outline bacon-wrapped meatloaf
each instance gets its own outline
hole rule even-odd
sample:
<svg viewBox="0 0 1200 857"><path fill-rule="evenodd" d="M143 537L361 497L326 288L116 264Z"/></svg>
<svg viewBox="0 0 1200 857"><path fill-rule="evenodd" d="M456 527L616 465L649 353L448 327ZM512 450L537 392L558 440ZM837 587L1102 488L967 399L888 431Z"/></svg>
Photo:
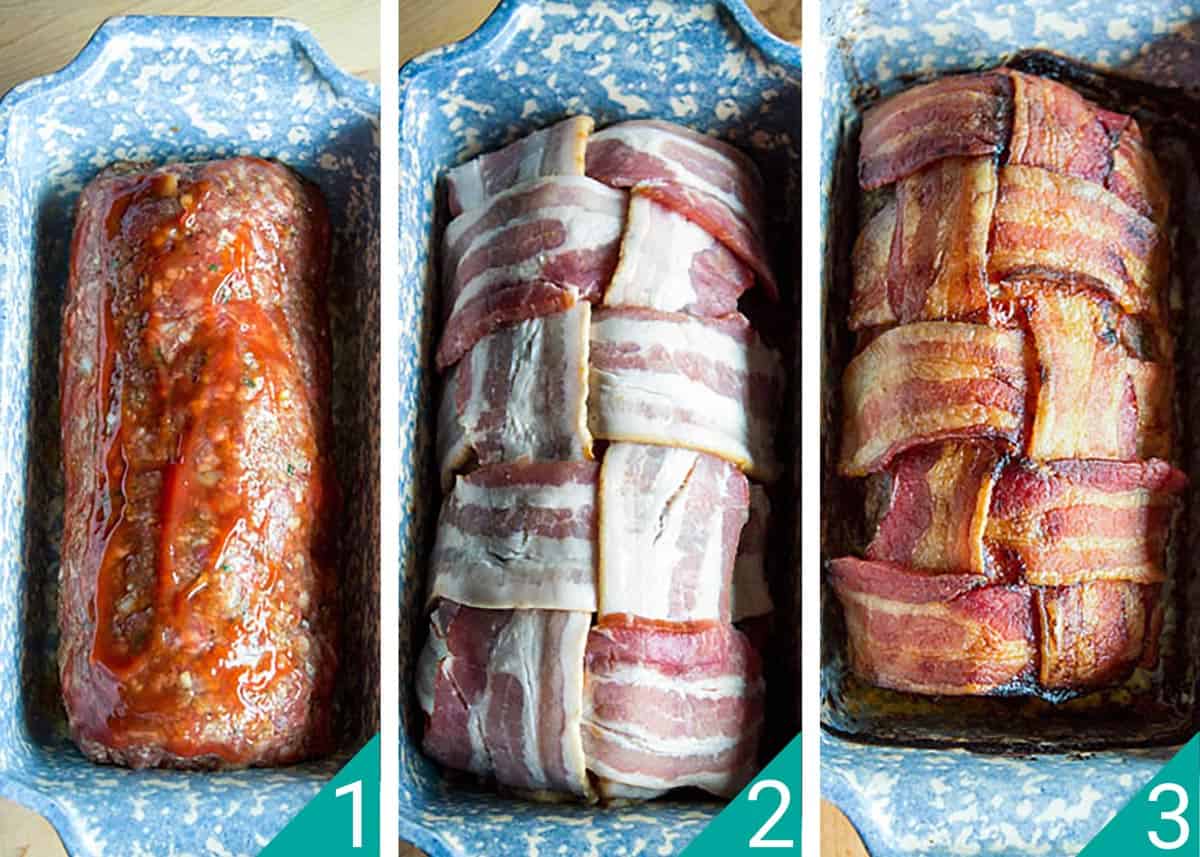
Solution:
<svg viewBox="0 0 1200 857"><path fill-rule="evenodd" d="M763 565L770 504L761 484L779 475L772 434L783 384L780 360L738 311L739 296L757 282L774 295L776 285L763 250L762 182L751 160L725 143L668 123L632 120L594 133L591 119L576 116L448 172L450 222L444 236L445 324L436 358L446 377L438 425L438 455L444 496L430 568L431 630L418 667L418 696L426 717L424 748L434 759L530 794L643 799L683 785L731 796L754 773L764 701L760 654L743 629L772 610Z"/></svg>
<svg viewBox="0 0 1200 857"><path fill-rule="evenodd" d="M853 287L849 323L860 341L843 378L844 426L839 470L848 477L866 477L877 512L865 556L834 559L830 578L844 608L853 671L873 684L909 692L951 694L1071 692L1119 682L1138 664L1156 661L1165 547L1185 476L1172 465L1173 342L1164 316L1169 260L1168 193L1135 119L1105 110L1056 82L1004 69L943 79L905 91L867 110L860 139L859 180L872 201L853 252Z"/></svg>

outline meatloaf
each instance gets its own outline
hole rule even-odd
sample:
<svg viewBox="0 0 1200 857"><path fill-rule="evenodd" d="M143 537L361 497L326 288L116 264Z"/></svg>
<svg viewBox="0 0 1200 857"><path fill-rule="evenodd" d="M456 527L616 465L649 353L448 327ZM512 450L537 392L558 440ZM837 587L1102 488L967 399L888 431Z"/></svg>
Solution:
<svg viewBox="0 0 1200 857"><path fill-rule="evenodd" d="M71 735L92 760L138 767L221 768L288 763L326 752L331 744L331 693L336 663L337 595L332 565L333 523L337 494L331 456L330 349L326 299L330 228L320 191L281 165L246 157L152 168L124 163L104 170L81 194L76 218L61 349L61 428L66 482L61 571L59 671Z"/></svg>

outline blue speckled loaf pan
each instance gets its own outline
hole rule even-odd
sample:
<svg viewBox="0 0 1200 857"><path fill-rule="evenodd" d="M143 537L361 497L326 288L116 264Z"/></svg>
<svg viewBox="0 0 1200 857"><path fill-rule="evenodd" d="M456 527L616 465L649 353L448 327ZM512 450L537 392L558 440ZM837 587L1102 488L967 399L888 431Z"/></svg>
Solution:
<svg viewBox="0 0 1200 857"><path fill-rule="evenodd" d="M431 452L437 383L431 360L437 305L434 248L446 214L437 179L449 167L570 114L587 112L601 125L631 117L658 117L716 133L742 147L759 163L770 191L775 263L791 303L798 292L786 285L799 279L800 51L766 32L739 0L640 2L617 0L545 4L530 0L506 0L481 29L465 41L422 56L405 66L400 75L400 329L416 334L401 341L400 370L402 595L400 653L403 699L400 757L400 835L434 855L678 853L721 808L720 802L697 800L658 801L623 809L529 803L500 795L441 769L420 753L421 715L411 691L415 655L425 636L424 578L438 493ZM779 662L791 665L771 683L775 742L798 731L799 587L786 573L776 576ZM776 521L790 553L791 521Z"/></svg>
<svg viewBox="0 0 1200 857"><path fill-rule="evenodd" d="M915 703L899 694L865 692L846 681L838 609L824 593L822 665L822 793L847 812L874 857L919 854L1067 855L1077 853L1174 753L1173 743L1197 728L1195 679L1196 611L1200 596L1188 551L1180 560L1180 669L1163 697L1163 722L1151 722L1131 708L1101 723L1076 713L1075 735L1066 717L1050 726L1035 722L1020 701L998 704L945 699ZM980 0L891 2L826 0L821 29L828 48L823 74L820 191L822 318L827 359L822 369L824 413L834 414L840 371L838 339L845 324L845 267L855 227L853 156L861 104L903 88L915 79L995 65L1023 50L1041 48L1080 62L1115 68L1137 59L1142 49L1186 24L1190 14L1177 3L1022 0L999 7ZM823 520L824 547L840 544L836 511ZM1196 488L1195 443L1181 451ZM825 478L826 507L837 504L836 478ZM1166 746L1072 752L1082 745L1113 748L1138 744ZM831 474L833 452L826 448L822 467ZM1188 222L1183 231L1192 242L1199 226Z"/></svg>
<svg viewBox="0 0 1200 857"><path fill-rule="evenodd" d="M73 62L60 72L16 87L0 104L0 470L5 502L0 508L0 796L25 804L49 819L72 855L256 854L378 728L378 383L379 281L378 177L378 90L338 70L304 27L291 21L261 18L126 17L107 21ZM75 198L84 184L107 164L117 160L164 161L232 156L238 153L277 158L319 184L328 201L336 235L333 292L335 387L333 391L340 477L347 486L341 560L344 600L343 685L337 690L341 749L334 758L296 767L214 774L130 770L92 765L80 755L67 736L57 685L55 616L62 501L57 378L59 329Z"/></svg>

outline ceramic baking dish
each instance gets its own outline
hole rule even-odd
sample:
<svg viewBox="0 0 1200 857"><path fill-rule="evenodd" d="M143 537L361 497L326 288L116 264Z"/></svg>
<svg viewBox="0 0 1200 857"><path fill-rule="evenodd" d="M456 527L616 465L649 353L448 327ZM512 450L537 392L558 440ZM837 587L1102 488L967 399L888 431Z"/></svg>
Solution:
<svg viewBox="0 0 1200 857"><path fill-rule="evenodd" d="M1186 511L1171 551L1174 584L1168 588L1168 630L1161 667L1112 692L1096 693L1061 706L1028 699L925 698L869 688L848 673L840 608L828 590L822 598L822 792L846 810L874 855L944 853L978 847L997 854L1073 853L1079 850L1200 724L1196 670L1200 648L1200 589L1192 562L1198 467L1191 423L1194 406L1187 382L1180 384L1181 465L1192 476ZM1050 74L1114 108L1135 111L1153 138L1191 138L1172 148L1170 173L1196 178L1196 131L1172 126L1171 114L1186 112L1183 94L1127 82L1127 77L1092 73L1091 65L1109 69L1129 63L1145 47L1187 21L1183 11L1172 3L1100 4L1084 0L1068 5L1030 0L1005 7L1003 17L989 3L867 2L826 2L822 27L829 48L824 69L821 179L822 415L824 423L822 553L825 560L850 550L854 520L861 520L861 497L835 471L841 373L850 354L846 320L849 285L849 251L857 229L855 158L862 107L919 79L1010 62L1023 70ZM1195 209L1192 186L1179 186L1174 201L1176 287L1187 289L1193 263L1181 249L1193 246L1200 229L1179 215ZM1194 314L1179 307L1173 322L1180 341L1180 378L1193 379Z"/></svg>
<svg viewBox="0 0 1200 857"><path fill-rule="evenodd" d="M528 803L499 795L435 765L420 752L422 717L412 693L412 670L425 634L425 566L431 548L438 493L432 450L438 380L432 364L433 333L438 317L435 247L447 214L438 179L449 167L568 115L586 112L601 126L630 117L659 117L719 135L746 150L760 166L769 190L773 259L786 293L784 308L792 319L799 273L800 51L765 31L740 0L640 2L622 0L545 4L530 0L505 0L479 31L465 41L413 59L400 73L400 329L417 333L400 346L401 647L402 715L400 754L400 834L433 855L521 854L569 848L569 853L676 853L722 808L720 803L698 799L657 801L622 809ZM781 546L773 581L778 632L773 639L779 666L769 677L771 745L777 749L798 731L799 585L788 572L794 528L786 508L773 528Z"/></svg>
<svg viewBox="0 0 1200 857"><path fill-rule="evenodd" d="M378 728L378 382L378 95L375 87L338 70L304 27L291 21L262 18L125 17L108 20L66 69L15 88L0 103L0 430L0 481L7 501L0 508L0 796L27 805L51 820L71 855L256 854ZM55 616L62 501L57 378L59 331L75 199L83 185L104 166L120 159L156 162L237 155L277 158L317 183L327 198L336 235L332 291L337 465L345 493L340 564L344 604L341 683L337 698L340 751L332 758L301 766L225 773L138 772L90 764L67 738L57 681Z"/></svg>

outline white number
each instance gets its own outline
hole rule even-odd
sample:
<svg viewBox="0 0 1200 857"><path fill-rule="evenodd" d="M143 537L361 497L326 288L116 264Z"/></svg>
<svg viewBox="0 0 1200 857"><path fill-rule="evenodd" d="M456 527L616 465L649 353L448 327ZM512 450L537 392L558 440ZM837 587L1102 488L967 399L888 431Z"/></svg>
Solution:
<svg viewBox="0 0 1200 857"><path fill-rule="evenodd" d="M780 795L780 804L767 820L759 829L750 840L749 847L754 848L795 848L795 841L791 839L769 839L763 838L779 821L786 812L790 804L790 792L786 784L778 780L770 779L756 782L752 786L748 795L749 801L757 801L760 792L764 789L772 789Z"/></svg>
<svg viewBox="0 0 1200 857"><path fill-rule="evenodd" d="M351 794L352 804L352 847L356 849L362 848L362 809L361 805L362 795L362 781L358 780L338 788L335 792L335 797L340 797L347 794Z"/></svg>
<svg viewBox="0 0 1200 857"><path fill-rule="evenodd" d="M1175 822L1179 832L1178 837L1170 841L1165 841L1160 838L1157 832L1152 831L1148 833L1149 840L1154 847L1160 850L1175 850L1187 843L1190 837L1190 830L1189 823L1183 816L1188 806L1188 793L1182 786L1176 783L1163 783L1156 786L1149 794L1149 801L1155 803L1164 791L1174 794L1177 799L1177 807L1171 811L1165 811L1160 814L1161 820Z"/></svg>

